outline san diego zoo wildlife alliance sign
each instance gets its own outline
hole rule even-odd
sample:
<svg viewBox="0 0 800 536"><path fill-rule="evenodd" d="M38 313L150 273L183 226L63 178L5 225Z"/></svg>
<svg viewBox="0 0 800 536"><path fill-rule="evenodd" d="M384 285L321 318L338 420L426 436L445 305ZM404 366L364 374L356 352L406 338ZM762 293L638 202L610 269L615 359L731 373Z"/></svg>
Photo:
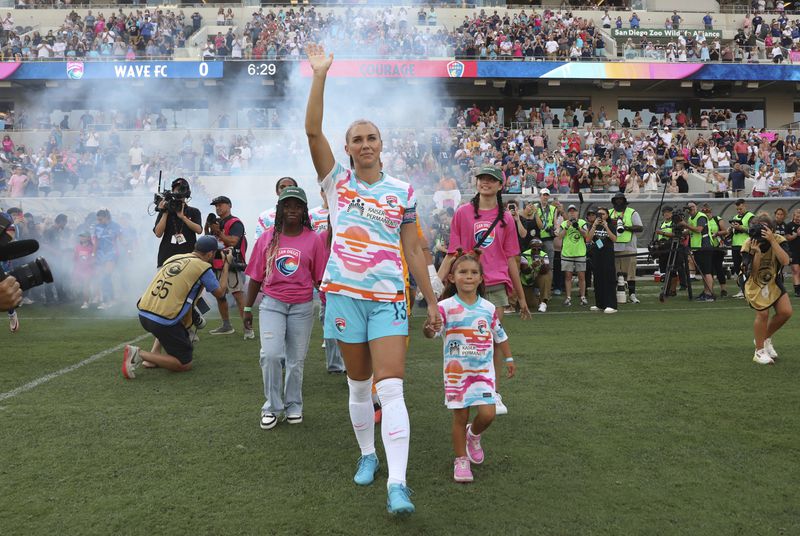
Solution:
<svg viewBox="0 0 800 536"><path fill-rule="evenodd" d="M722 38L722 31L718 30L698 30L692 29L683 30L663 29L653 28L649 29L635 28L626 28L616 29L611 30L612 37L619 38L645 37L655 39L667 39L676 38L682 35L697 35L701 34L707 38Z"/></svg>

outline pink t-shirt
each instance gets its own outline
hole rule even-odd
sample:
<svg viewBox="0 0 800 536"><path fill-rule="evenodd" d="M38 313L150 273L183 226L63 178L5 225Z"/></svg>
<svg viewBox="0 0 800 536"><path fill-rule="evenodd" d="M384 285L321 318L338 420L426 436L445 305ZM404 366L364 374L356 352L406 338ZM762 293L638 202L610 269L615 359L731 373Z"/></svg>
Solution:
<svg viewBox="0 0 800 536"><path fill-rule="evenodd" d="M74 278L81 280L90 279L93 274L94 259L92 257L93 247L90 241L89 243L76 245L74 251L74 267L73 274Z"/></svg>
<svg viewBox="0 0 800 536"><path fill-rule="evenodd" d="M513 289L508 267L508 259L520 254L519 244L515 222L510 213L506 211L502 222L497 224L490 235L481 246L482 254L480 258L484 273L484 282L487 287L493 285L504 284L509 291ZM460 248L465 251L471 251L498 215L498 209L486 210L479 210L479 218L475 220L473 204L466 204L458 208L452 220L448 253L453 254Z"/></svg>
<svg viewBox="0 0 800 536"><path fill-rule="evenodd" d="M8 182L10 186L10 197L23 197L25 185L27 181L27 176L14 174L10 177Z"/></svg>
<svg viewBox="0 0 800 536"><path fill-rule="evenodd" d="M245 273L253 280L261 282L261 292L273 298L289 304L305 303L313 299L313 287L321 281L326 264L327 254L321 238L314 231L304 228L300 235L296 236L281 235L278 243L279 247L269 280L265 282L267 251L274 232L274 226L260 236L254 247Z"/></svg>

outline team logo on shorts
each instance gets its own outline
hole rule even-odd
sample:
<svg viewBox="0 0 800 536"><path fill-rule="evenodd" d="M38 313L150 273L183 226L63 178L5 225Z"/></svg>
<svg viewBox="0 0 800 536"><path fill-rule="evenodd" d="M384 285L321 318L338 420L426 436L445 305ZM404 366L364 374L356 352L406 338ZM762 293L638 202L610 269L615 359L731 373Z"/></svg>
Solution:
<svg viewBox="0 0 800 536"><path fill-rule="evenodd" d="M396 208L398 204L398 198L394 195L387 195L385 199L386 203L392 208Z"/></svg>
<svg viewBox="0 0 800 536"><path fill-rule="evenodd" d="M294 274L298 269L300 262L301 252L298 250L290 248L280 248L276 258L275 265L278 270L283 276L288 277Z"/></svg>
<svg viewBox="0 0 800 536"><path fill-rule="evenodd" d="M486 233L491 226L490 222L481 221L483 222L476 222L474 225L474 232L475 242L479 243L483 240L481 247L483 249L487 248L493 243L495 236L495 230L492 230L492 232L484 241L483 238Z"/></svg>
<svg viewBox="0 0 800 536"><path fill-rule="evenodd" d="M336 328L339 333L343 333L345 331L346 327L346 322L344 318L338 317L337 317L334 322Z"/></svg>
<svg viewBox="0 0 800 536"><path fill-rule="evenodd" d="M488 325L486 321L482 319L480 319L477 324L477 330L479 334L484 335L488 332Z"/></svg>

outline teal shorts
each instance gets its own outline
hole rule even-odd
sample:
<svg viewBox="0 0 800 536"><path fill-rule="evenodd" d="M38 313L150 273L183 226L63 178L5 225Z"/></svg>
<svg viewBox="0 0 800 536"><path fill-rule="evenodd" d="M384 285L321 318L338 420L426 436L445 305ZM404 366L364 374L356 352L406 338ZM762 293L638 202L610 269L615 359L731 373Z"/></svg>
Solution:
<svg viewBox="0 0 800 536"><path fill-rule="evenodd" d="M393 302L380 302L356 299L351 297L328 293L325 314L324 337L338 340L347 343L361 343L388 336L401 336L406 337L408 333L408 318L407 305L405 301Z"/></svg>

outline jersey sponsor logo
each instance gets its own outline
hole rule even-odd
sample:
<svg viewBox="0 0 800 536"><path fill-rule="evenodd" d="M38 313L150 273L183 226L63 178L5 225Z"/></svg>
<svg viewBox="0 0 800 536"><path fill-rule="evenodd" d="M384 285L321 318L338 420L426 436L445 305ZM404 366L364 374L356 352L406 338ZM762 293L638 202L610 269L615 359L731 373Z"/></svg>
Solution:
<svg viewBox="0 0 800 536"><path fill-rule="evenodd" d="M358 212L363 217L365 209L364 201L360 198L356 198L351 201L348 206L345 212Z"/></svg>
<svg viewBox="0 0 800 536"><path fill-rule="evenodd" d="M334 321L336 329L339 333L343 333L345 331L346 327L346 321L344 318L338 317Z"/></svg>
<svg viewBox="0 0 800 536"><path fill-rule="evenodd" d="M471 357L483 357L486 353L473 345L453 340L448 345L448 354L452 356Z"/></svg>
<svg viewBox="0 0 800 536"><path fill-rule="evenodd" d="M491 223L483 221L481 222L476 222L474 225L474 231L475 243L479 243L481 241L491 225ZM483 242L481 246L484 249L489 247L493 242L495 238L495 230L493 229L491 233Z"/></svg>
<svg viewBox="0 0 800 536"><path fill-rule="evenodd" d="M297 270L300 263L301 253L299 250L291 248L280 248L276 258L275 265L278 270L283 276L288 277L294 274Z"/></svg>
<svg viewBox="0 0 800 536"><path fill-rule="evenodd" d="M389 216L381 207L367 206L362 198L355 198L348 203L346 210L347 213L356 212L361 216L367 219L378 222L390 228L398 228L401 222L400 218L396 219ZM393 197L396 205L398 201L397 196L387 196L387 206L389 197ZM390 204L390 208L394 208Z"/></svg>

